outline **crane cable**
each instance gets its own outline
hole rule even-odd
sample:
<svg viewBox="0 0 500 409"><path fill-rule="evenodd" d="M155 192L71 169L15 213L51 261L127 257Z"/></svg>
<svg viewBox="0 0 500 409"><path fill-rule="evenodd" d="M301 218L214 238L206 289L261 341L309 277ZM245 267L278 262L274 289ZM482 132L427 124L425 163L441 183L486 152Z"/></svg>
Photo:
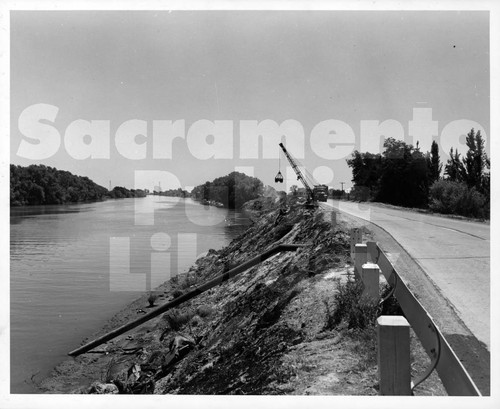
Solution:
<svg viewBox="0 0 500 409"><path fill-rule="evenodd" d="M281 170L281 150L279 150L279 158L278 156L279 162L279 167L277 175L275 177L275 183L283 183L283 177L280 170Z"/></svg>
<svg viewBox="0 0 500 409"><path fill-rule="evenodd" d="M305 172L306 176L309 180L309 181L313 187L318 184L311 173L308 171L306 167L304 167Z"/></svg>
<svg viewBox="0 0 500 409"><path fill-rule="evenodd" d="M313 187L319 184L317 182L311 173L308 170L306 166L303 166L304 170L304 175L305 177L312 186Z"/></svg>
<svg viewBox="0 0 500 409"><path fill-rule="evenodd" d="M292 159L295 163L297 167L301 170L302 175L305 180L310 186L312 189L318 184L312 175L307 169L307 167L303 165L288 151L288 154Z"/></svg>

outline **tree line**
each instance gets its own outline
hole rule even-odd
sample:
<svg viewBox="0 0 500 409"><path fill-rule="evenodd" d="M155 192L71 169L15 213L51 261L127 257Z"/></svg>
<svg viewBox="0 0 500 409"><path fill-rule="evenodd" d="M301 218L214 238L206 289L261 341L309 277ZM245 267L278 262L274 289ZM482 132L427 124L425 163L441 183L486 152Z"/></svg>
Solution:
<svg viewBox="0 0 500 409"><path fill-rule="evenodd" d="M158 191L154 190L153 195L157 195L171 197L177 197L186 198L190 197L190 193L187 191L183 189L179 188L175 189L170 189L163 191Z"/></svg>
<svg viewBox="0 0 500 409"><path fill-rule="evenodd" d="M225 176L214 179L212 182L207 182L194 188L191 192L191 197L195 200L207 203L212 202L216 204L220 204L225 207L235 209L240 208L246 202L260 196L263 191L263 183L257 178L248 176L239 172L233 172Z"/></svg>
<svg viewBox="0 0 500 409"><path fill-rule="evenodd" d="M111 191L95 183L87 177L77 176L67 171L59 170L50 166L40 165L31 165L26 167L10 164L10 206L61 204L103 200L109 198L142 197L147 194L142 190L131 190L117 186Z"/></svg>
<svg viewBox="0 0 500 409"><path fill-rule="evenodd" d="M353 188L350 193L351 200L372 200L407 207L426 208L438 212L481 218L489 218L490 204L490 160L485 153L484 141L480 132L473 129L466 136L467 154L462 158L456 149L451 148L449 158L443 168L440 158L438 144L433 141L429 152L422 152L418 145L414 146L388 137L384 142L384 150L382 154L362 153L356 150L346 162L352 171Z"/></svg>
<svg viewBox="0 0 500 409"><path fill-rule="evenodd" d="M145 197L148 193L144 190L140 189L128 189L124 187L120 186L115 186L111 191L107 191L105 197L113 198L117 199L124 198L128 198Z"/></svg>

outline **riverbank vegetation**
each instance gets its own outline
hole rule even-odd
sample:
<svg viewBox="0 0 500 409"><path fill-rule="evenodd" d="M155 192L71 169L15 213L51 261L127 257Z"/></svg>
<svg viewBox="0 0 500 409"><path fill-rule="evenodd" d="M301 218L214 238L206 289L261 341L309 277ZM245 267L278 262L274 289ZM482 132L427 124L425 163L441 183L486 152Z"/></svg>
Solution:
<svg viewBox="0 0 500 409"><path fill-rule="evenodd" d="M214 179L212 182L206 182L202 185L196 186L191 192L191 197L195 200L207 203L218 203L225 207L233 209L238 209L242 207L244 203L250 200L255 199L261 195L263 191L263 183L258 179L239 172L233 172L225 176Z"/></svg>
<svg viewBox="0 0 500 409"><path fill-rule="evenodd" d="M473 129L468 133L466 140L468 150L464 158L452 148L444 169L440 159L438 145L434 140L428 152L422 152L417 142L416 146L388 137L383 144L385 149L382 154L362 153L356 150L346 162L352 170L352 179L354 186L350 194L351 199L361 201L376 201L406 207L427 209L437 212L485 219L489 219L490 207L490 160L485 153L484 141L480 132Z"/></svg>
<svg viewBox="0 0 500 409"><path fill-rule="evenodd" d="M50 166L40 165L32 165L25 167L17 165L10 165L10 206L44 205L61 204L103 200L107 198L143 197L147 193L142 190L131 190L117 186L111 191L95 183L87 177L77 176L67 171L59 170Z"/></svg>
<svg viewBox="0 0 500 409"><path fill-rule="evenodd" d="M165 196L170 197L175 197L188 198L191 196L189 192L180 188L176 188L178 189L170 189L163 191L158 191L154 190L153 195Z"/></svg>
<svg viewBox="0 0 500 409"><path fill-rule="evenodd" d="M147 193L146 192L145 190L139 189L128 189L124 187L119 186L115 186L111 191L108 191L105 195L106 198L116 198L114 199L126 198L145 197Z"/></svg>

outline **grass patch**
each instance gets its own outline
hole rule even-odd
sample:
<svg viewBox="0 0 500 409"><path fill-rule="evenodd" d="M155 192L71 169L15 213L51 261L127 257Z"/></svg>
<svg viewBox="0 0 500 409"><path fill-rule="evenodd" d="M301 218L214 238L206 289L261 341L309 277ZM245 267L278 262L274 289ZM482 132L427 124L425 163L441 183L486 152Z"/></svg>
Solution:
<svg viewBox="0 0 500 409"><path fill-rule="evenodd" d="M177 289L173 291L172 295L174 299L175 299L181 296L182 294L183 296L183 291L179 289Z"/></svg>
<svg viewBox="0 0 500 409"><path fill-rule="evenodd" d="M182 289L187 289L194 285L196 285L198 281L197 278L194 274L187 272L180 285Z"/></svg>
<svg viewBox="0 0 500 409"><path fill-rule="evenodd" d="M348 329L363 329L374 326L380 311L379 304L362 299L363 283L354 280L350 280L344 283L339 280L337 284L337 290L335 296L335 305L333 309L326 300L324 301L326 309L326 320L324 330L330 330L335 328L342 323L346 324Z"/></svg>
<svg viewBox="0 0 500 409"><path fill-rule="evenodd" d="M212 306L208 305L199 305L196 311L198 316L203 317L207 317L213 314L214 310L214 309Z"/></svg>
<svg viewBox="0 0 500 409"><path fill-rule="evenodd" d="M334 308L329 304L327 300L323 300L326 310L326 318L325 325L323 329L325 331L331 330L336 328L342 323L346 325L348 329L363 329L375 326L375 322L380 312L379 304L366 300L361 296L363 292L363 283L353 280L349 280L343 283L338 280Z"/></svg>
<svg viewBox="0 0 500 409"><path fill-rule="evenodd" d="M168 323L170 328L174 331L178 331L192 319L194 315L192 312L186 312L182 313L176 310L172 310L172 311L165 313L163 317Z"/></svg>
<svg viewBox="0 0 500 409"><path fill-rule="evenodd" d="M386 284L382 285L380 291L382 303L378 303L368 302L362 298L363 288L363 282L350 279L346 282L337 281L337 289L333 307L327 299L323 300L326 312L324 331L335 329L342 323L349 329L357 329L374 328L376 324L376 319L381 315L404 315L399 303L394 295L389 295L392 289L390 285Z"/></svg>

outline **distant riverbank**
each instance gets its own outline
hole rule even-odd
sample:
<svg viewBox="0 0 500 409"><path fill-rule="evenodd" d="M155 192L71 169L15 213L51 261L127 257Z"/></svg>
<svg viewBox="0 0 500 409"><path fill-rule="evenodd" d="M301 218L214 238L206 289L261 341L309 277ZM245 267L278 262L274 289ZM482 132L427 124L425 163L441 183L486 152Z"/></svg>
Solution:
<svg viewBox="0 0 500 409"><path fill-rule="evenodd" d="M69 172L43 165L31 165L26 167L10 165L10 207L41 205L58 205L74 203L84 203L101 201L110 198L121 198L146 197L148 191L139 189L129 189L116 185L111 191L95 183L87 177L76 176Z"/></svg>

